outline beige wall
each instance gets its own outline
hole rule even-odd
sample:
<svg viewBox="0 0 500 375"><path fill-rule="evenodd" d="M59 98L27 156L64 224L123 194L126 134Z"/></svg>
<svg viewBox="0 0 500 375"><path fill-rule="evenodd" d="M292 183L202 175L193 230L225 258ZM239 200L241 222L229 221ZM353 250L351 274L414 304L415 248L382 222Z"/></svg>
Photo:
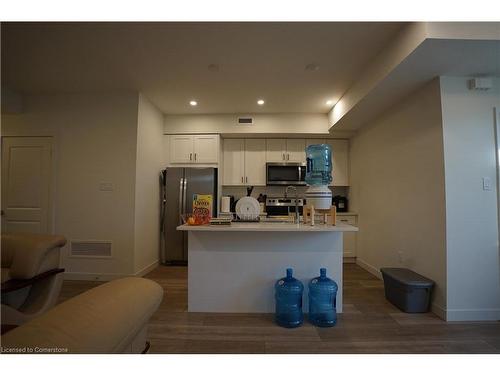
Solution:
<svg viewBox="0 0 500 375"><path fill-rule="evenodd" d="M360 264L376 273L381 267L405 266L432 279L437 283L434 295L433 309L442 315L446 303L445 206L443 151L439 81L434 80L393 107L379 118L362 128L350 143L351 176L350 201L351 210L359 212L359 230L357 244L357 254Z"/></svg>
<svg viewBox="0 0 500 375"><path fill-rule="evenodd" d="M494 107L500 108L500 78L495 79L493 90L468 90L466 77L441 77L441 86L444 140L445 175L446 181L447 253L448 307L447 316L449 320L500 320L500 262L497 213L498 193L496 184L497 166L494 125ZM483 181L485 177L490 178L492 186L490 190L483 190Z"/></svg>
<svg viewBox="0 0 500 375"><path fill-rule="evenodd" d="M112 241L113 257L109 259L87 258L72 258L68 256L69 245L64 250L63 263L70 277L79 278L110 277L132 274L134 270L134 208L136 163L138 94L131 92L120 93L80 94L76 95L64 94L44 96L27 96L23 98L23 114L2 115L2 135L54 135L56 146L56 186L55 209L55 232L64 235L70 240L99 240ZM114 191L99 191L100 182L111 182L114 187Z"/></svg>
<svg viewBox="0 0 500 375"><path fill-rule="evenodd" d="M140 94L138 112L136 179L135 184L135 236L134 269L135 273L142 273L157 264L159 256L159 173L163 165L163 114L144 95Z"/></svg>
<svg viewBox="0 0 500 375"><path fill-rule="evenodd" d="M240 116L249 116L254 118L254 125L237 125L237 119L239 115L235 114L201 115L166 115L164 130L165 134L185 133L219 133L225 135L235 134L242 135L251 133L264 135L275 134L281 134L289 136L293 136L293 134L305 135L309 134L328 135L328 118L326 114L245 114Z"/></svg>

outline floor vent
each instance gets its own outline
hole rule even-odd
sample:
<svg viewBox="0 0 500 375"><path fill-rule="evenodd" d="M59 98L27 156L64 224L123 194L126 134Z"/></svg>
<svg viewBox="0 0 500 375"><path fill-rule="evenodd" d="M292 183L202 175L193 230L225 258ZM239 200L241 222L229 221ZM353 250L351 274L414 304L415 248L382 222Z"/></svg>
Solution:
<svg viewBox="0 0 500 375"><path fill-rule="evenodd" d="M111 242L107 241L71 241L71 256L88 257L111 257Z"/></svg>

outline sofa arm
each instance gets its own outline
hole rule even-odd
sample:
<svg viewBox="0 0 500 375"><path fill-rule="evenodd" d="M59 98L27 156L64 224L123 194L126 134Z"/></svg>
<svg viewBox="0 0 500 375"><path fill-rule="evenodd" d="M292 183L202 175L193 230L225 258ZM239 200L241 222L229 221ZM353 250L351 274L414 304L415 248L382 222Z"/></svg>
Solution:
<svg viewBox="0 0 500 375"><path fill-rule="evenodd" d="M116 353L123 352L143 330L150 318L157 309L163 298L163 290L156 282L141 278L130 277L112 281L94 288L71 299L53 308L43 315L5 334L2 338L2 348L11 348L10 352L15 352L15 348L59 348L61 352L74 353Z"/></svg>
<svg viewBox="0 0 500 375"><path fill-rule="evenodd" d="M9 275L11 279L30 279L36 276L40 273L59 266L59 254L48 254L53 250L60 248L66 244L66 239L61 236L53 235L10 233L4 233L2 236L2 249L6 249L7 252L11 254L11 263L9 269Z"/></svg>

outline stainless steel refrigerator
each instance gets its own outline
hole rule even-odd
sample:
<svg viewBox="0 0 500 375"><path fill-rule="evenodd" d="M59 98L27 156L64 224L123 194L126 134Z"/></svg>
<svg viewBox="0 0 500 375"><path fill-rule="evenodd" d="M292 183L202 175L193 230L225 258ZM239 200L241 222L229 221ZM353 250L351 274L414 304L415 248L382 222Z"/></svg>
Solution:
<svg viewBox="0 0 500 375"><path fill-rule="evenodd" d="M181 214L192 213L192 203L194 194L209 194L213 196L212 216L217 216L217 168L194 168L170 167L161 171L160 176L160 202L161 206L160 211L161 215L160 220L160 259L162 264L171 265L187 265L187 232L183 231L177 231L176 227L182 223L181 218Z"/></svg>

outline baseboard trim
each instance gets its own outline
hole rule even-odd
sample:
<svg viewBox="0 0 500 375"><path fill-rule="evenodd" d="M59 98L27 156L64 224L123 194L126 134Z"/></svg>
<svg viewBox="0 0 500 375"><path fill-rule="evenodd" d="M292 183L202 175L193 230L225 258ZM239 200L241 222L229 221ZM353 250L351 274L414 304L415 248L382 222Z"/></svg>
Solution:
<svg viewBox="0 0 500 375"><path fill-rule="evenodd" d="M446 309L446 321L500 321L500 309Z"/></svg>
<svg viewBox="0 0 500 375"><path fill-rule="evenodd" d="M159 260L154 261L154 262L140 270L135 273L134 276L141 277L152 271L154 269L159 266Z"/></svg>
<svg viewBox="0 0 500 375"><path fill-rule="evenodd" d="M159 261L158 260L138 271L132 274L125 274L103 273L93 273L71 272L64 272L64 280L87 281L110 281L121 278L128 277L141 277L145 275L151 271L159 265Z"/></svg>
<svg viewBox="0 0 500 375"><path fill-rule="evenodd" d="M115 274L93 273L87 273L71 272L67 272L63 274L65 280L86 281L109 281L125 277L134 276L129 274Z"/></svg>
<svg viewBox="0 0 500 375"><path fill-rule="evenodd" d="M433 303L431 305L431 311L442 320L446 321L447 312L445 308L437 304Z"/></svg>
<svg viewBox="0 0 500 375"><path fill-rule="evenodd" d="M375 276L380 279L382 279L382 275L378 268L375 267L366 262L359 258L356 258L356 264L367 271Z"/></svg>

